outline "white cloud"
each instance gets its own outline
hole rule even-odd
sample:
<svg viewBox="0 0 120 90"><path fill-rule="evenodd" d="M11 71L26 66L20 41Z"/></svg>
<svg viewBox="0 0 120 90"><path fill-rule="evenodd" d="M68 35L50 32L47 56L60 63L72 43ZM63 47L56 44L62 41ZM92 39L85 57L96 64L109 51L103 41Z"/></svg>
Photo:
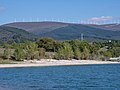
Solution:
<svg viewBox="0 0 120 90"><path fill-rule="evenodd" d="M91 21L106 21L114 19L112 16L103 16L99 17L94 17L90 19L87 20Z"/></svg>
<svg viewBox="0 0 120 90"><path fill-rule="evenodd" d="M99 17L95 17L85 20L81 21L84 23L86 23L90 24L88 23L93 24L91 23L96 24L101 24L106 23L119 22L120 20L120 18L118 17L106 16L103 16Z"/></svg>

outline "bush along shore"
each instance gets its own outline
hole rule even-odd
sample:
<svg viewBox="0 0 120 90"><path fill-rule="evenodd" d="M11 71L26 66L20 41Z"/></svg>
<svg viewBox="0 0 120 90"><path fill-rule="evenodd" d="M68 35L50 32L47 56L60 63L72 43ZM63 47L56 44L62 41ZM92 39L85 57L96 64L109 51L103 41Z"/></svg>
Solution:
<svg viewBox="0 0 120 90"><path fill-rule="evenodd" d="M49 59L66 60L70 60L74 59L79 60L109 60L109 58L114 57L119 57L120 55L120 41L114 41L108 42L110 41L100 42L89 42L77 40L59 41L55 40L51 38L49 38L43 37L45 38L41 38L35 42L27 41L23 43L15 43L8 45L10 44L5 44L0 46L0 60L12 60L16 61L31 60L37 59L38 60L45 59Z"/></svg>

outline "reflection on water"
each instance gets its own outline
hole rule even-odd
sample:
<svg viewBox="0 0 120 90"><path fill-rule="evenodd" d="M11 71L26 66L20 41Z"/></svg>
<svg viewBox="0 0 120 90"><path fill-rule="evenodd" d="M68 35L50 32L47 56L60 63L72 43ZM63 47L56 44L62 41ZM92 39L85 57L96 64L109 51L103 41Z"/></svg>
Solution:
<svg viewBox="0 0 120 90"><path fill-rule="evenodd" d="M0 69L0 90L1 90L2 87L2 90L97 90L119 90L120 86L120 65L118 64L114 64L110 65L92 65L74 66L61 66L55 67L57 66L51 67L45 67L27 68L8 68Z"/></svg>

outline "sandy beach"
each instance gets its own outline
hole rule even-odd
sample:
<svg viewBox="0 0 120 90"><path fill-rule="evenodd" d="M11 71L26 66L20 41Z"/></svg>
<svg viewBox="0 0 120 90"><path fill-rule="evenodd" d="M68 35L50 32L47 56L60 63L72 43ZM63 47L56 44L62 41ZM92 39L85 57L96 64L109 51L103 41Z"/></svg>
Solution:
<svg viewBox="0 0 120 90"><path fill-rule="evenodd" d="M97 64L120 64L120 62L114 62L108 61L104 61L90 60L56 60L50 59L52 60L48 59L42 59L44 60L36 61L38 60L30 61L32 60L28 61L22 62L15 64L0 64L0 68L6 68L21 67L36 67L51 66L59 66L74 65L82 65Z"/></svg>

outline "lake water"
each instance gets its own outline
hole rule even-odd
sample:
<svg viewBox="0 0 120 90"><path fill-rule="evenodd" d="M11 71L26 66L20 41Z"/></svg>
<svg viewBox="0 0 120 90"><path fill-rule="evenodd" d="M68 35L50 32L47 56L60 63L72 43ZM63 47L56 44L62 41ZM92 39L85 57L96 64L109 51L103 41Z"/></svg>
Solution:
<svg viewBox="0 0 120 90"><path fill-rule="evenodd" d="M25 68L1 68L0 71L0 90L120 90L120 64L113 64L109 65L91 65L73 66L61 66L47 67L43 67Z"/></svg>

